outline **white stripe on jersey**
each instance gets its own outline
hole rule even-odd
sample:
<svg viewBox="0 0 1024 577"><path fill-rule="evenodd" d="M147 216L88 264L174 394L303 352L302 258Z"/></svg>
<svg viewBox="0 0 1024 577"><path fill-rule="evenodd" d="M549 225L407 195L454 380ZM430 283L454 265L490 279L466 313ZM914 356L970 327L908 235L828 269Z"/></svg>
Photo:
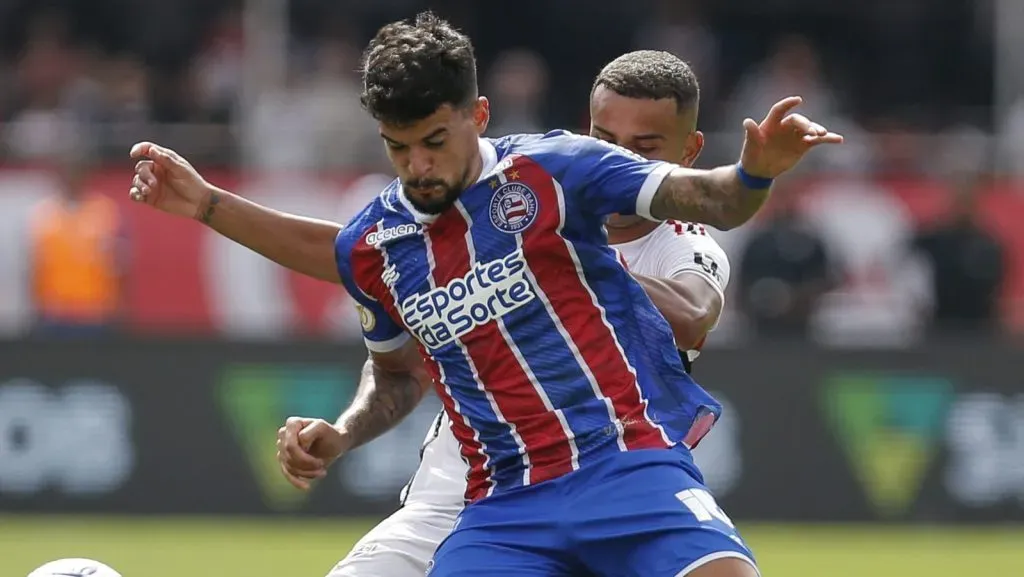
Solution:
<svg viewBox="0 0 1024 577"><path fill-rule="evenodd" d="M535 375L512 338L508 331L503 316L498 316L497 321L499 332L538 395L547 411L552 412L556 415L569 442L571 447L573 471L578 469L578 449L575 442L574 433L569 427L562 409L555 409L546 392L541 386ZM456 206L468 224L467 241L470 262L475 262L475 245L471 237L472 219L462 203L457 201ZM524 485L530 485L530 464L529 457L525 450L525 444L520 444L525 465L523 481ZM517 234L517 245L521 250L521 234ZM499 178L504 182L504 173L500 173ZM517 442L521 442L520 438Z"/></svg>
<svg viewBox="0 0 1024 577"><path fill-rule="evenodd" d="M492 394L485 386L479 375L477 368L461 339L457 338L455 341L458 345L470 368L478 389L484 393L493 411L500 423L509 427L510 432L517 446L524 466L523 475L523 484L528 486L531 467L529 456L524 441L519 433L516 425L507 421ZM455 206L466 222L467 230L465 236L470 266L475 260L475 246L472 239L472 220L461 201L456 200ZM432 249L428 243L429 265L431 271L434 267L434 261ZM502 325L502 334L512 350L517 350L511 343ZM490 495L494 486L493 481L487 495ZM521 366L526 364L520 361ZM432 283L430 288L435 288ZM473 431L478 436L479 432ZM499 323L502 317L498 317Z"/></svg>
<svg viewBox="0 0 1024 577"><path fill-rule="evenodd" d="M478 452L484 459L483 469L490 470L490 454L486 449L486 445L480 438L480 431L472 427L468 418L462 413L460 403L452 394L451 388L447 383L447 378L443 364L436 362L447 397L452 401L455 412L458 413L466 427L473 432L473 437L479 448ZM435 267L432 245L428 235L424 234L425 250L428 263L428 271L433 271ZM479 388L484 389L476 371L469 358L468 353L461 342L456 341L470 365L473 374ZM487 478L488 487L487 496L492 495L495 485L492 474L488 473ZM431 289L437 288L432 274L427 274L428 279ZM488 394L488 400L501 418L493 399ZM450 423L447 427L442 427L448 434L452 434ZM466 463L460 460L460 465L464 468ZM465 485L461 491L465 494Z"/></svg>
<svg viewBox="0 0 1024 577"><path fill-rule="evenodd" d="M574 263L576 272L581 284L586 290L594 307L599 311L601 320L608 330L619 354L628 370L633 377L638 397L642 402L644 407L643 414L648 423L658 429L666 445L671 446L673 443L661 425L655 422L648 413L648 400L644 395L639 382L635 368L630 362L623 348L613 325L608 321L605 308L599 301L594 291L587 280L577 253L572 243L563 236L562 232L565 222L565 205L564 192L560 184L556 179L551 179L558 199L560 219L556 233L563 241ZM612 409L612 419L618 426L619 447L625 449L624 436L625 432L624 425L616 418ZM580 365L586 367L587 363L577 350L576 355ZM597 384L588 368L588 373L596 392ZM612 405L611 399L605 398L607 404L611 409Z"/></svg>

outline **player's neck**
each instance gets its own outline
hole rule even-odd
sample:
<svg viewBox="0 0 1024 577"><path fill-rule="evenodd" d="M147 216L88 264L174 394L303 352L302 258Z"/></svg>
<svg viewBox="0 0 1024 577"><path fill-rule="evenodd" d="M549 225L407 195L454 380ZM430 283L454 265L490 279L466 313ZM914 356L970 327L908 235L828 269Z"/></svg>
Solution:
<svg viewBox="0 0 1024 577"><path fill-rule="evenodd" d="M646 220L643 220L629 226L620 228L610 227L606 227L609 244L620 244L633 241L643 237L649 234L658 227L660 223Z"/></svg>
<svg viewBox="0 0 1024 577"><path fill-rule="evenodd" d="M481 154L477 154L473 161L472 167L470 171L470 175L469 182L474 183L478 182L483 175L483 159Z"/></svg>
<svg viewBox="0 0 1024 577"><path fill-rule="evenodd" d="M472 166L469 173L470 178L468 180L469 183L477 183L484 175L485 170L491 170L496 162L497 158L488 158L493 156L493 148L490 155L484 148L488 144L480 138L480 149L474 158Z"/></svg>

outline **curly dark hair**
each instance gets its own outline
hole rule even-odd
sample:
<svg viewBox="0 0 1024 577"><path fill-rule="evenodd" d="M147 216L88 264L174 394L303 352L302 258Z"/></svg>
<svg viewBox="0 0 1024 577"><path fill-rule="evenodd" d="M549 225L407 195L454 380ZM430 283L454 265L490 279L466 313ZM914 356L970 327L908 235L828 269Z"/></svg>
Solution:
<svg viewBox="0 0 1024 577"><path fill-rule="evenodd" d="M603 86L624 97L656 100L673 97L677 104L677 109L681 112L697 108L699 104L699 85L695 74L689 65L677 57L667 52L648 50L642 50L624 54L612 61L603 68L595 80L591 94L599 87Z"/></svg>
<svg viewBox="0 0 1024 577"><path fill-rule="evenodd" d="M476 61L471 40L444 20L427 11L417 15L415 19L390 23L381 28L368 45L363 58L363 77L364 85L361 101L364 108L378 121L397 126L408 125L428 117L445 104L460 108L471 105L478 96Z"/></svg>

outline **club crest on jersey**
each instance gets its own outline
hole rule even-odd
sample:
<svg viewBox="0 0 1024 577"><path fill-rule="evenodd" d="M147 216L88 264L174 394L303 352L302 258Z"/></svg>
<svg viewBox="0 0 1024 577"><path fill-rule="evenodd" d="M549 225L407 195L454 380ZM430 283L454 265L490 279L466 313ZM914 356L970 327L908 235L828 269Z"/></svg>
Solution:
<svg viewBox="0 0 1024 577"><path fill-rule="evenodd" d="M536 218L538 211L538 203L537 196L532 189L520 182L508 182L496 189L490 203L489 211L491 223L501 231L511 234L520 233L531 225Z"/></svg>

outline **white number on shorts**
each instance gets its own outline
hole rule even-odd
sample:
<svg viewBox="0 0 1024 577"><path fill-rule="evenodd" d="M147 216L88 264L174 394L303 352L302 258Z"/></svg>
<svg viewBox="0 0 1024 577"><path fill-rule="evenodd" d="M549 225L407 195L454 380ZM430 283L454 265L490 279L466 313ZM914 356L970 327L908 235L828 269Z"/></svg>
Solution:
<svg viewBox="0 0 1024 577"><path fill-rule="evenodd" d="M708 491L701 489L689 489L678 492L675 496L694 514L699 522L706 522L714 520L718 520L731 528L736 528L731 520L717 504L714 498Z"/></svg>

